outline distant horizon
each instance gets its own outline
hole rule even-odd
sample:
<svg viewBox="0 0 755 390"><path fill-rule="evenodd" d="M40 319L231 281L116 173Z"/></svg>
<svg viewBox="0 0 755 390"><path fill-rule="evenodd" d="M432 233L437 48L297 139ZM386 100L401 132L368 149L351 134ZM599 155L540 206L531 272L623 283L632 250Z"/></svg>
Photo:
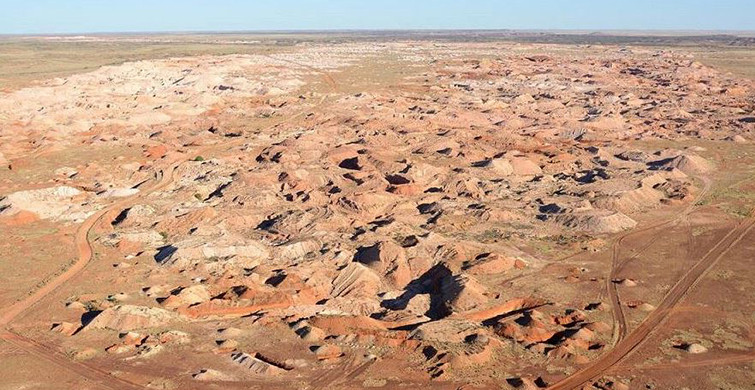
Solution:
<svg viewBox="0 0 755 390"><path fill-rule="evenodd" d="M6 0L0 18L0 35L51 35L157 33L190 33L340 31L482 31L499 30L522 31L666 31L755 32L755 4L750 0L663 0L630 0L608 2L596 0L574 0L567 3L557 0L477 0L464 2L449 0L392 0L370 1L348 0L278 0L274 2L250 2L238 0L215 0L211 2L200 0L132 0L128 1L74 0L63 1L51 0Z"/></svg>
<svg viewBox="0 0 755 390"><path fill-rule="evenodd" d="M755 35L755 29L735 30L689 29L515 29L503 28L497 29L481 28L477 29L471 28L414 28L396 29L392 28L378 29L373 28L357 29L345 29L333 28L331 29L289 29L273 30L269 29L229 30L187 30L165 31L83 31L58 33L54 32L46 33L0 33L0 36L27 37L66 37L108 35L186 35L199 34L218 35L291 34L364 33L398 33L405 32L410 33L414 32L473 33L503 33L507 32L516 33L571 34L578 35L601 34L607 35L628 34L646 34L652 36L656 34L669 36L720 35L742 36Z"/></svg>

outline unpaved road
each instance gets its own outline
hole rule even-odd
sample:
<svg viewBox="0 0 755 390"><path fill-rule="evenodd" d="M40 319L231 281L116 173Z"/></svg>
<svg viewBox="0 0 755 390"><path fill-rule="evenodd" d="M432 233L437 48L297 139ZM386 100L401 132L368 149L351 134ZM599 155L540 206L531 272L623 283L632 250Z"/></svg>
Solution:
<svg viewBox="0 0 755 390"><path fill-rule="evenodd" d="M19 301L6 311L0 319L0 328L7 328L11 322L27 311L48 295L77 275L93 260L93 252L89 236L92 229L107 212L124 208L149 195L154 192L164 188L173 182L175 169L179 166L181 162L173 162L167 170L167 175L164 170L157 184L145 191L104 208L94 214L85 220L76 232L74 241L78 254L78 260L63 273L23 300ZM72 371L101 388L117 390L125 390L142 389L140 385L115 377L109 373L79 362L74 362L52 349L42 345L29 338L6 329L0 335L0 339L13 345L32 355L45 360L59 367Z"/></svg>
<svg viewBox="0 0 755 390"><path fill-rule="evenodd" d="M11 323L25 313L44 298L69 281L86 268L93 258L93 250L89 235L96 224L109 212L126 208L155 192L163 189L173 183L176 169L187 160L182 158L171 161L169 167L161 171L157 183L152 187L133 196L125 198L104 208L87 218L77 230L74 239L74 243L78 256L76 262L61 274L24 299L15 303L0 316L0 339L13 345L32 355L74 372L103 388L115 390L130 390L143 388L142 386L116 377L109 373L79 362L74 362L51 348L40 344L29 338L12 331L10 327ZM337 84L331 75L318 69L291 61L286 61L312 70L321 74L330 88L336 90ZM242 138L219 144L208 145L193 152L198 153L219 147L231 147L246 140ZM268 130L303 116L313 108L310 108L267 127ZM325 94L317 106L324 104L328 98Z"/></svg>
<svg viewBox="0 0 755 390"><path fill-rule="evenodd" d="M185 161L173 160L169 167L162 171L158 183L154 186L133 196L124 199L100 210L85 220L77 230L74 240L74 244L78 253L78 258L75 263L60 275L24 299L17 302L4 312L0 319L0 329L5 328L16 318L83 270L92 259L93 252L89 237L89 233L105 214L114 210L125 208L155 192L165 188L173 182L175 169ZM312 70L321 73L329 86L335 89L336 84L331 75L309 66L286 60L286 61ZM212 148L226 146L231 146L245 140L241 139L217 145L209 145L194 152L199 153ZM270 129L298 118L310 110L305 110L304 112L291 116L280 122L268 127ZM325 102L326 95L318 104L318 106Z"/></svg>
<svg viewBox="0 0 755 390"><path fill-rule="evenodd" d="M103 216L111 211L124 208L160 189L164 188L173 181L173 173L180 163L175 161L167 170L167 174L163 172L161 180L154 186L149 189L104 208L87 218L77 230L75 235L74 242L78 255L76 262L63 273L24 299L13 304L0 318L0 328L6 327L16 318L83 270L92 259L92 247L88 236L92 229Z"/></svg>
<svg viewBox="0 0 755 390"><path fill-rule="evenodd" d="M597 377L620 362L642 344L654 329L663 323L673 309L699 281L731 248L739 243L755 226L755 218L750 218L740 223L715 245L674 285L654 311L635 329L622 340L618 342L612 350L606 353L593 362L587 367L548 388L555 390L576 389L591 380Z"/></svg>
<svg viewBox="0 0 755 390"><path fill-rule="evenodd" d="M29 354L44 360L58 367L72 371L96 386L98 388L116 390L129 390L142 389L142 386L124 379L116 377L109 373L82 363L74 363L65 356L46 347L26 337L8 331L0 334L0 339L24 351Z"/></svg>
<svg viewBox="0 0 755 390"><path fill-rule="evenodd" d="M623 242L631 236L676 224L691 214L697 206L698 201L704 198L710 190L713 182L707 177L700 177L704 184L704 188L689 206L681 213L673 219L659 223L640 229L628 232L619 237L614 243L612 249L612 267L609 276L606 280L606 287L611 305L614 329L612 339L612 345L615 345L626 337L628 329L624 312L622 307L617 284L615 282L621 269L630 261L638 257L662 236L657 234L645 246L628 258L622 261L620 258L620 249Z"/></svg>

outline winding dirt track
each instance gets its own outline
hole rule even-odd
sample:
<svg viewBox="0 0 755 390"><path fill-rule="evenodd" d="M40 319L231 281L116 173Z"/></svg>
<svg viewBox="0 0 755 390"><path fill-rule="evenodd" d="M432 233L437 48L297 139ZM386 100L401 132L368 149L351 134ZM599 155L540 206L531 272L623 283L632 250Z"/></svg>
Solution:
<svg viewBox="0 0 755 390"><path fill-rule="evenodd" d="M24 299L15 303L0 318L0 328L6 327L15 319L48 295L82 271L92 259L93 251L88 237L91 230L104 215L111 211L124 208L149 195L154 192L164 188L173 181L173 173L180 163L174 161L167 170L168 174L163 173L159 182L149 189L104 208L87 218L77 230L74 239L74 244L78 253L78 260L63 273Z"/></svg>
<svg viewBox="0 0 755 390"><path fill-rule="evenodd" d="M32 355L45 360L59 367L67 369L77 374L102 388L117 390L125 390L142 389L140 385L114 376L109 373L79 362L73 362L58 352L31 339L7 329L11 322L26 312L48 295L77 275L93 260L93 250L89 238L89 234L94 226L110 211L124 208L149 195L154 192L164 188L173 182L173 175L180 162L174 162L167 168L168 174L163 171L157 184L147 190L106 207L87 218L77 230L74 241L78 255L77 261L63 273L25 299L17 302L6 311L0 319L0 328L5 328L0 335L1 339Z"/></svg>
<svg viewBox="0 0 755 390"><path fill-rule="evenodd" d="M32 355L48 361L55 365L73 372L102 388L114 390L126 390L143 389L143 386L114 376L110 373L80 362L75 362L51 348L13 331L10 326L12 322L24 314L43 299L83 271L93 258L93 248L88 236L96 224L109 212L126 208L155 192L163 189L173 183L176 169L187 160L182 158L172 160L167 168L160 171L158 182L153 186L135 195L114 203L98 211L86 219L76 231L74 242L78 256L76 262L61 274L24 299L15 303L0 316L0 339ZM288 60L267 56L274 59L288 62L320 74L334 92L337 88L337 83L329 73L307 65ZM232 147L247 140L242 138L219 144L208 145L193 152L200 153L218 147ZM267 127L263 130L272 129L282 124L290 122L310 112L310 108ZM328 98L325 94L316 107L323 105Z"/></svg>
<svg viewBox="0 0 755 390"><path fill-rule="evenodd" d="M654 311L636 328L622 340L618 342L612 350L606 353L593 362L587 367L550 387L551 390L577 389L587 382L597 377L620 362L644 342L654 329L665 321L673 309L714 265L734 246L738 244L755 226L755 218L750 218L740 223L718 242L674 285Z"/></svg>
<svg viewBox="0 0 755 390"><path fill-rule="evenodd" d="M621 269L630 261L638 257L662 236L656 234L648 244L628 258L622 261L620 258L620 249L623 242L628 238L634 235L677 224L692 213L697 206L697 202L705 197L711 189L712 181L706 177L701 177L704 183L704 187L702 191L686 209L673 219L658 223L641 229L628 232L619 237L614 243L612 247L612 266L610 274L606 281L606 290L608 293L612 311L614 331L613 329L612 345L616 345L620 341L626 337L628 328L621 302L617 284L613 281L616 280Z"/></svg>

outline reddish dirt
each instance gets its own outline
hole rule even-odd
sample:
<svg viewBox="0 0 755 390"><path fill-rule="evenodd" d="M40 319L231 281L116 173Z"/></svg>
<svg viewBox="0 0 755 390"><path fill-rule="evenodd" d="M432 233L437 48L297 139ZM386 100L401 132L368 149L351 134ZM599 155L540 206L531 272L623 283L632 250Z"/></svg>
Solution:
<svg viewBox="0 0 755 390"><path fill-rule="evenodd" d="M639 346L653 330L664 322L673 309L699 281L706 273L712 267L755 226L755 219L748 219L735 227L720 241L714 246L698 261L696 265L685 274L669 292L658 307L636 328L623 340L618 342L611 351L605 354L585 368L550 387L550 389L574 389L579 387L600 375L613 366L617 364Z"/></svg>
<svg viewBox="0 0 755 390"><path fill-rule="evenodd" d="M749 291L734 270L713 268L733 262L730 253L751 253L745 236L753 231L749 181L753 159L753 83L706 67L682 53L654 49L489 43L400 41L300 44L272 54L179 58L122 64L8 93L0 104L0 117L12 119L0 131L0 161L9 161L14 169L0 168L0 235L22 248L41 247L56 237L71 244L75 253L34 253L43 267L25 278L34 282L8 290L9 302L0 315L1 343L19 353L102 388L395 388L399 387L474 388L526 387L564 389L635 384L628 361L640 361L642 381L678 368L729 367L750 361L750 336L730 307L715 313L731 320L704 338L672 321L686 321L711 329L697 294L711 293L701 280L733 281L726 291ZM31 383L29 372L7 368L15 383ZM656 342L664 357L643 352Z"/></svg>

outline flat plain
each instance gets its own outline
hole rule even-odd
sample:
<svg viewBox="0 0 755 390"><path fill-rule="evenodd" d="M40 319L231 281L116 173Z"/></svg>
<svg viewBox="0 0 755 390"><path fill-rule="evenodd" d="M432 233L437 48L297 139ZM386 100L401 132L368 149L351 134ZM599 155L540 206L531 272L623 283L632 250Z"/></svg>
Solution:
<svg viewBox="0 0 755 390"><path fill-rule="evenodd" d="M119 35L0 38L0 389L352 389L356 388L523 389L746 389L755 386L754 275L755 241L755 38L735 35L683 36L478 32L378 32L374 33L318 33Z"/></svg>

